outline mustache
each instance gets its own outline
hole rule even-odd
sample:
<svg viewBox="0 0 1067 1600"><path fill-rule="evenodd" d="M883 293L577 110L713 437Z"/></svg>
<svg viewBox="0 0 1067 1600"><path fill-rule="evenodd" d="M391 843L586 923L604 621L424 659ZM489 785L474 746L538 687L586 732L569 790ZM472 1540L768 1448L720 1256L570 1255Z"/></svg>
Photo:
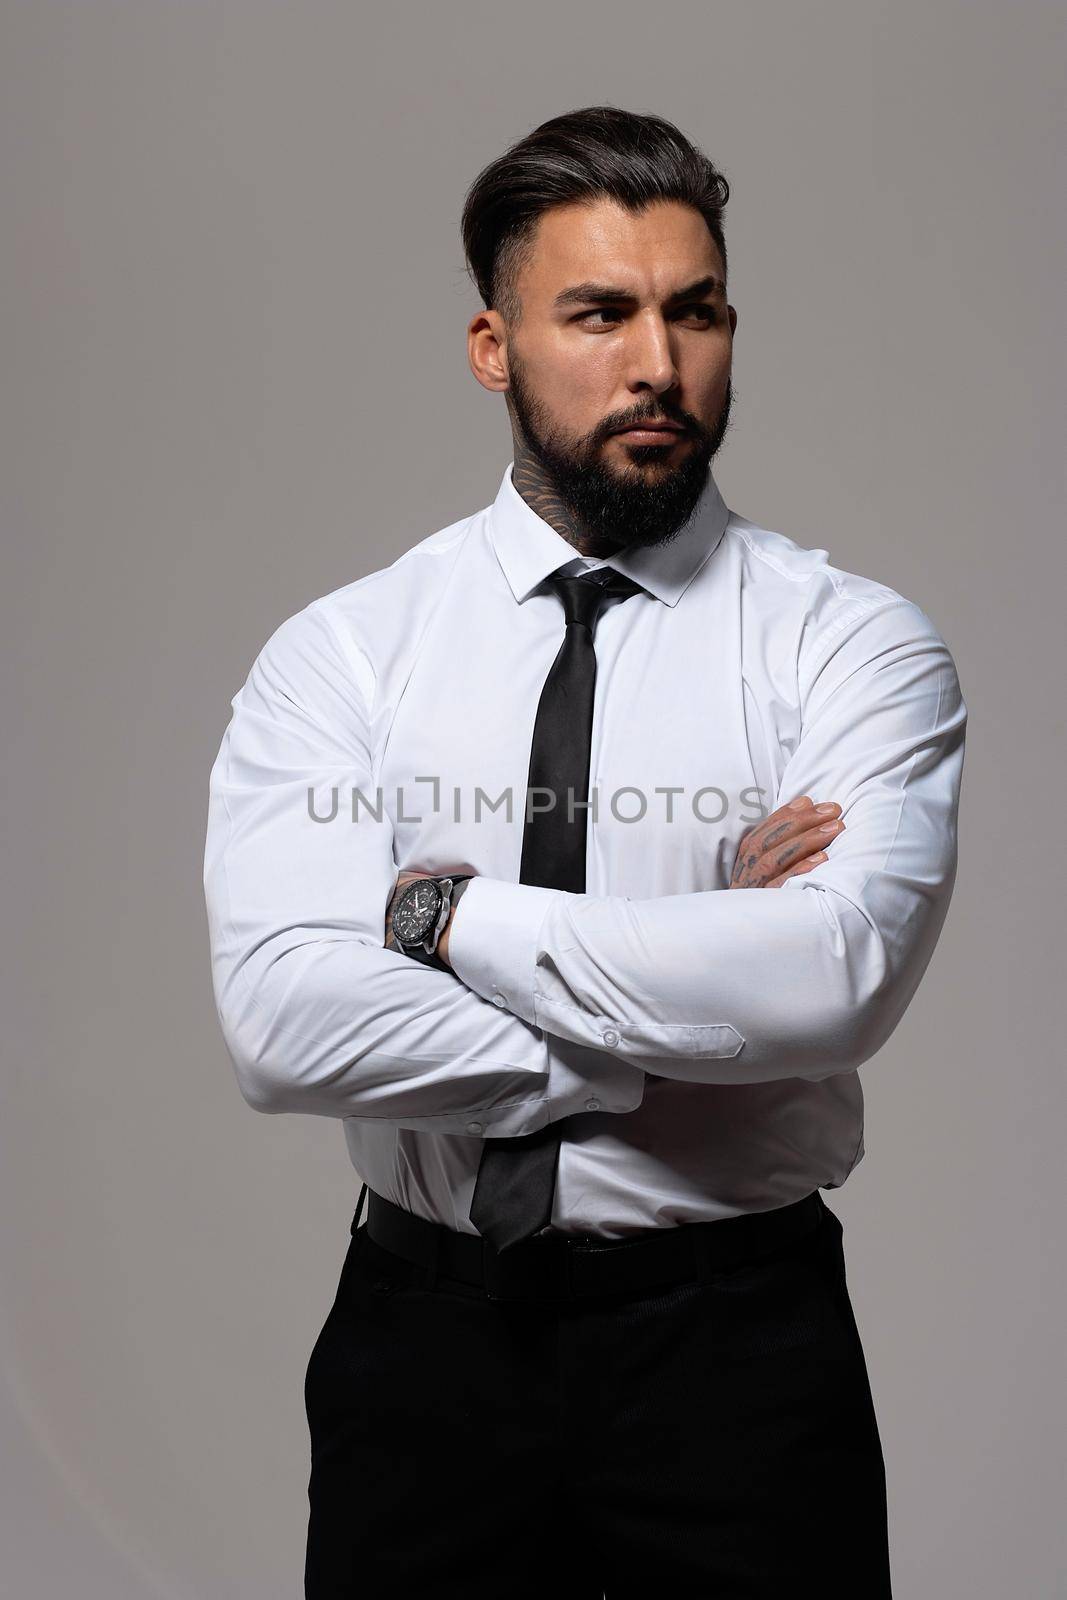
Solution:
<svg viewBox="0 0 1067 1600"><path fill-rule="evenodd" d="M630 418L608 426L604 431L608 435L634 428L638 428L647 425L670 425L677 428L687 434L691 434L697 431L699 426L694 420L683 416L676 416L669 414L647 414Z"/></svg>

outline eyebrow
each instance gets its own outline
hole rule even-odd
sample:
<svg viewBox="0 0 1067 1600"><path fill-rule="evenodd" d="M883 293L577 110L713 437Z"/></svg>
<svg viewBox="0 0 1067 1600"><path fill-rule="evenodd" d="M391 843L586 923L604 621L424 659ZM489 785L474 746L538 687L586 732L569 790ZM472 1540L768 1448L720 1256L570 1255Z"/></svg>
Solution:
<svg viewBox="0 0 1067 1600"><path fill-rule="evenodd" d="M563 290L554 298L553 305L559 308L596 301L622 305L637 303L637 296L624 289L588 281ZM708 275L683 288L672 293L664 303L668 306L673 306L690 299L711 294L726 294L726 284L715 276Z"/></svg>

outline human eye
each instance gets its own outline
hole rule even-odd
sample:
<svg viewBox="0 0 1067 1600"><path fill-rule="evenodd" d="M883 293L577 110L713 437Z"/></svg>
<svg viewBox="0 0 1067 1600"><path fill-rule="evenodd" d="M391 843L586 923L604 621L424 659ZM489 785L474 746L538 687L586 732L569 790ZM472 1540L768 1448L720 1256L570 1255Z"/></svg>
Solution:
<svg viewBox="0 0 1067 1600"><path fill-rule="evenodd" d="M716 321L716 312L713 306L705 302L700 302L681 308L682 312L686 314L694 313L706 319L706 326Z"/></svg>
<svg viewBox="0 0 1067 1600"><path fill-rule="evenodd" d="M714 306L705 302L695 302L679 308L678 315L688 317L694 315L702 319L705 327L712 325L718 319ZM614 326L616 323L593 323L588 319L602 317L617 319L622 315L617 309L610 307L598 307L579 314L573 319L579 323L583 323L591 327L598 326L603 329Z"/></svg>
<svg viewBox="0 0 1067 1600"><path fill-rule="evenodd" d="M574 320L580 323L586 322L588 318L600 316L617 317L621 314L613 308L609 307L599 307L582 313L577 316ZM608 325L600 324L601 328Z"/></svg>

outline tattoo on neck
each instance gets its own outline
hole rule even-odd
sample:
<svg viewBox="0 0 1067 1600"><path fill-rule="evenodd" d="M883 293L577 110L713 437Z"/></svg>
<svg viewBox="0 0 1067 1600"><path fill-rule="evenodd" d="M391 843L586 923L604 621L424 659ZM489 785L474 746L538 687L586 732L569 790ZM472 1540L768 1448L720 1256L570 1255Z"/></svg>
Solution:
<svg viewBox="0 0 1067 1600"><path fill-rule="evenodd" d="M589 533L559 495L541 465L520 438L514 441L514 462L512 477L514 487L531 508L582 555L602 558L620 549L620 542L598 539Z"/></svg>

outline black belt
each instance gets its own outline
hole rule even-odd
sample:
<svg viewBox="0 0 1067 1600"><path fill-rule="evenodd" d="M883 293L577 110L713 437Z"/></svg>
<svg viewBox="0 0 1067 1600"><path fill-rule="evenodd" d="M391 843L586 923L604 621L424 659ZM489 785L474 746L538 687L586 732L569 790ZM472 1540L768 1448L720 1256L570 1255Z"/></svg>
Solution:
<svg viewBox="0 0 1067 1600"><path fill-rule="evenodd" d="M798 1201L768 1211L747 1213L712 1221L661 1227L618 1240L574 1234L537 1234L498 1253L482 1236L460 1233L400 1208L364 1185L350 1230L355 1235L365 1195L369 1194L366 1229L374 1243L425 1270L430 1287L438 1274L481 1288L491 1300L566 1299L696 1280L704 1284L716 1273L756 1260L813 1230L830 1214L817 1189Z"/></svg>

